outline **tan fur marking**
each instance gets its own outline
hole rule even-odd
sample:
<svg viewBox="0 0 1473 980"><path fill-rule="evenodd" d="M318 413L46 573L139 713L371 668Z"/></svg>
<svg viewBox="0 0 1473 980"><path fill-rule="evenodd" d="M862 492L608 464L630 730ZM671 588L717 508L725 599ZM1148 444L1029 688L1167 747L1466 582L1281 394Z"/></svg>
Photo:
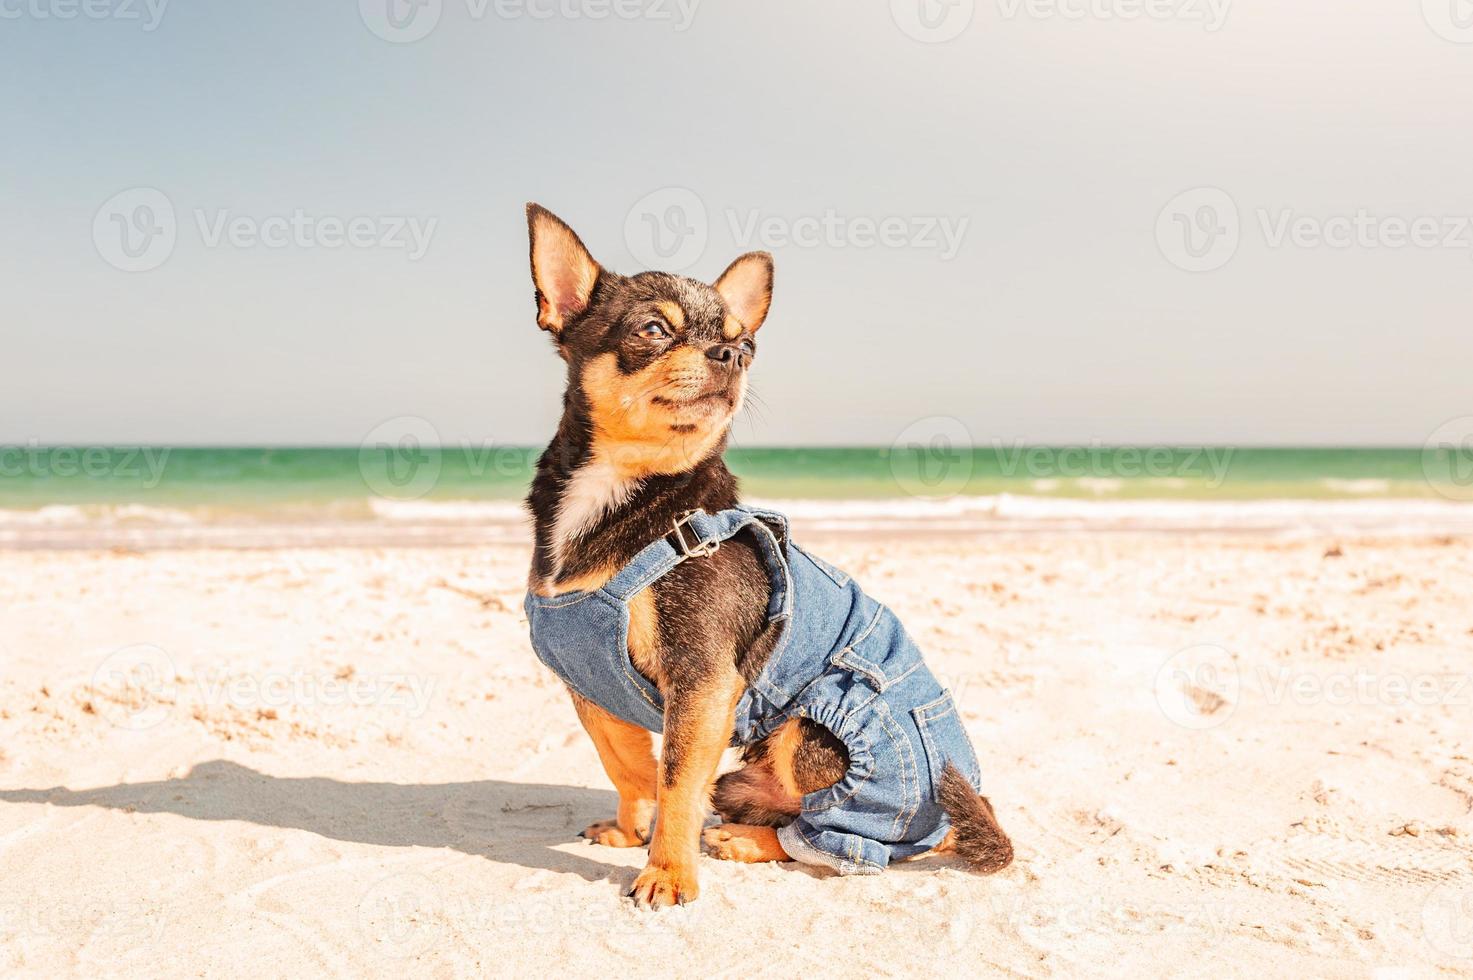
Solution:
<svg viewBox="0 0 1473 980"><path fill-rule="evenodd" d="M678 333L684 332L686 325L684 309L677 302L665 300L656 304L657 308L665 318L671 327Z"/></svg>
<svg viewBox="0 0 1473 980"><path fill-rule="evenodd" d="M939 855L947 855L955 852L955 829L948 831L943 840L930 850L902 859L906 861L916 861Z"/></svg>
<svg viewBox="0 0 1473 980"><path fill-rule="evenodd" d="M734 316L728 315L725 319L723 326L723 336L728 340L734 340L741 336L744 332L745 328L741 322Z"/></svg>
<svg viewBox="0 0 1473 980"><path fill-rule="evenodd" d="M668 712L658 791L659 816L650 849L649 864L637 878L631 893L638 904L658 906L693 900L699 894L698 871L701 831L708 802L707 794L723 752L731 738L735 706L745 685L734 669L727 678L698 701L687 705L680 715L681 723L673 726L674 717ZM670 745L678 744L679 769L672 774L665 771Z"/></svg>
<svg viewBox="0 0 1473 980"><path fill-rule="evenodd" d="M550 597L569 592L594 591L605 585L618 570L612 566L606 566L570 578L560 579L554 582L544 580L534 584L533 592L542 597Z"/></svg>
<svg viewBox="0 0 1473 980"><path fill-rule="evenodd" d="M639 846L648 840L657 797L657 766L652 749L652 736L650 732L615 717L596 705L573 694L572 699L578 715L593 742L606 771L619 794L618 812L614 821L600 821L585 829L582 835L608 846Z"/></svg>
<svg viewBox="0 0 1473 980"><path fill-rule="evenodd" d="M592 359L583 372L582 385L590 403L594 425L594 453L627 480L688 471L714 448L735 412L722 408L704 407L692 410L654 403L653 396L679 397L697 393L706 383L706 369L703 352L683 347L634 375L621 375L612 352ZM671 432L671 425L695 426L692 432Z"/></svg>
<svg viewBox="0 0 1473 980"><path fill-rule="evenodd" d="M646 588L631 598L628 603L630 618L628 644L631 660L640 673L658 687L663 687L663 675L660 669L658 646L658 618L653 588Z"/></svg>
<svg viewBox="0 0 1473 980"><path fill-rule="evenodd" d="M655 366L664 368L667 376L678 379L691 378L695 380L694 387L699 388L707 379L707 359L703 351L691 346L682 346L665 355Z"/></svg>
<svg viewBox="0 0 1473 980"><path fill-rule="evenodd" d="M716 858L744 863L781 862L792 860L779 842L775 828L737 824L723 824L704 831L703 840Z"/></svg>
<svg viewBox="0 0 1473 980"><path fill-rule="evenodd" d="M797 798L803 795L794 772L794 757L803 740L800 722L796 717L785 723L769 737L767 758L771 764L772 770L786 792L791 796Z"/></svg>

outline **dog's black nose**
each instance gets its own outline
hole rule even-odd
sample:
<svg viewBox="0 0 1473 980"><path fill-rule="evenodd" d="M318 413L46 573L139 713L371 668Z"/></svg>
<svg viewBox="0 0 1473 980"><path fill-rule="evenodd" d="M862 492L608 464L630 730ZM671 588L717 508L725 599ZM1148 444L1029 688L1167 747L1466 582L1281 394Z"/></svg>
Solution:
<svg viewBox="0 0 1473 980"><path fill-rule="evenodd" d="M710 346L706 353L709 358L731 369L738 367L743 361L743 353L737 346L725 343L720 343Z"/></svg>

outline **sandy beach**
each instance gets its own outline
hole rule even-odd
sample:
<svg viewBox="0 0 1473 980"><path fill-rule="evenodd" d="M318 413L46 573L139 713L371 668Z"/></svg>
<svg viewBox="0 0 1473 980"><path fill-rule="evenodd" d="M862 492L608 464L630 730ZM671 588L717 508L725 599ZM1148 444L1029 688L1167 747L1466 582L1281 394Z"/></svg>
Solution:
<svg viewBox="0 0 1473 980"><path fill-rule="evenodd" d="M639 913L622 896L645 856L577 840L580 828L613 812L614 796L560 686L531 656L521 610L527 547L517 538L463 547L0 551L0 870L0 971L8 975L354 975L399 972L441 977L557 972L673 976L905 975L928 971L1044 976L1451 976L1473 972L1473 542L1461 535L1078 532L883 536L818 531L804 538L898 612L960 702L998 815L1018 846L1015 865L993 878L972 877L948 858L921 859L874 878L842 878L796 865L746 866L703 860L703 898L687 908Z"/></svg>
<svg viewBox="0 0 1473 980"><path fill-rule="evenodd" d="M1153 0L884 0L849 4L683 0L346 0L330 3L0 0L0 63L12 79L0 122L0 980L296 980L997 978L1473 980L1473 182L1473 0L1331 3ZM711 833L721 818L699 812L705 781L742 765L718 713L729 703L764 770L721 800L734 819L780 821L807 788L806 826ZM755 532L732 503L781 514L815 569L718 545ZM947 764L972 781L958 720L1014 860L992 875L1006 850ZM644 736L608 718L670 725L653 792ZM854 876L798 861L739 864L721 856L826 855ZM542 594L602 585L612 606L574 596L525 603L529 578ZM627 798L624 807L564 684L572 685ZM673 575L645 549L673 533L685 568Z"/></svg>

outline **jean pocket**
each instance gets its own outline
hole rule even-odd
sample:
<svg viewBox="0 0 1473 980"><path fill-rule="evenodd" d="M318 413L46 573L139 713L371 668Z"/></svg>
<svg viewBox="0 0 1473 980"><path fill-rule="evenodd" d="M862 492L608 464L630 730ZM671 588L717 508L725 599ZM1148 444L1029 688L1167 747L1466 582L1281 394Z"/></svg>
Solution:
<svg viewBox="0 0 1473 980"><path fill-rule="evenodd" d="M943 690L941 696L932 702L912 710L911 715L915 722L927 761L931 784L931 802L939 802L939 790L943 771L949 760L975 787L979 779L979 767L974 750L962 724L959 712L949 691Z"/></svg>
<svg viewBox="0 0 1473 980"><path fill-rule="evenodd" d="M878 692L883 693L891 686L908 676L921 666L921 658L898 620L885 606L875 603L875 611L863 629L832 657L832 663L863 678Z"/></svg>

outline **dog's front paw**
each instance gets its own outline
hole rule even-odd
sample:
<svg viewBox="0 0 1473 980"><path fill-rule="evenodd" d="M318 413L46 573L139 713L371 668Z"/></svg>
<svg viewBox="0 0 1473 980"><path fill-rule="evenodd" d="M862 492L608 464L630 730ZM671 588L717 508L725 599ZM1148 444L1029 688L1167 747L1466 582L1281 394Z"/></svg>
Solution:
<svg viewBox="0 0 1473 980"><path fill-rule="evenodd" d="M582 831L581 836L601 845L613 847L640 847L647 843L647 834L641 835L637 829L627 830L620 827L617 820L603 820L590 825Z"/></svg>
<svg viewBox="0 0 1473 980"><path fill-rule="evenodd" d="M649 865L645 868L635 881L629 894L639 907L652 908L670 907L677 904L684 905L696 899L700 893L696 870Z"/></svg>

